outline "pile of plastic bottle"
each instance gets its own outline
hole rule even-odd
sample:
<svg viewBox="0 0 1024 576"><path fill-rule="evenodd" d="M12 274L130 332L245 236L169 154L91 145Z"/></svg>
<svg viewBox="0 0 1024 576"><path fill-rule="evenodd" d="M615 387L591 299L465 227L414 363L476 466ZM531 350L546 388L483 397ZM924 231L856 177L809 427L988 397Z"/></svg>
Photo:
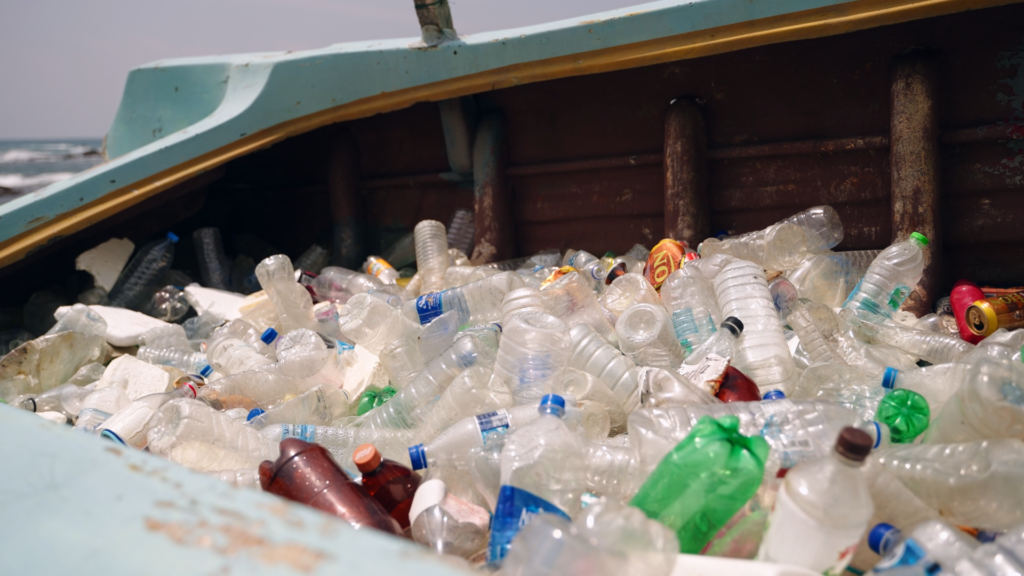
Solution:
<svg viewBox="0 0 1024 576"><path fill-rule="evenodd" d="M753 561L734 571L771 574L781 564L798 573L1022 574L1024 568L1024 330L991 329L987 338L967 330L963 311L986 295L970 282L959 282L935 313L919 318L901 309L922 277L928 240L918 233L881 251L834 252L844 233L836 211L821 205L758 232L706 239L696 251L672 238L619 255L548 251L504 262L471 264L472 215L461 211L451 226L427 219L382 256L369 256L361 272L327 265L329 254L315 246L294 263L285 254L231 262L215 227L193 232L202 283L174 286L174 234L136 249L108 292L100 286L82 293L77 304L57 308L46 334L6 339L12 349L0 365L0 396L6 403L111 442L151 453L245 489L262 490L333 514L352 524L408 538L438 553L509 574L676 574L692 555ZM41 297L32 297L23 316L40 324Z"/></svg>

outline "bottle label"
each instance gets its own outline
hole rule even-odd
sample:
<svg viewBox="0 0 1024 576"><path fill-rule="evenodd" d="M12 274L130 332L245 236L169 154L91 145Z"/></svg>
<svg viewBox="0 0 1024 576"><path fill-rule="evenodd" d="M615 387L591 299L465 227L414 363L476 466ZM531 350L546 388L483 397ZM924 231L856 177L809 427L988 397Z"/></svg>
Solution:
<svg viewBox="0 0 1024 576"><path fill-rule="evenodd" d="M692 308L685 308L674 311L671 315L674 331L684 351L686 356L689 356L693 349L690 339L692 335L699 334L699 332Z"/></svg>
<svg viewBox="0 0 1024 576"><path fill-rule="evenodd" d="M904 285L898 285L891 294L887 304L890 310L894 312L899 309L899 308L909 295L910 291L910 288Z"/></svg>
<svg viewBox="0 0 1024 576"><path fill-rule="evenodd" d="M281 439L296 438L311 443L315 442L316 434L316 426L307 424L297 425L286 424L282 426L282 434Z"/></svg>
<svg viewBox="0 0 1024 576"><path fill-rule="evenodd" d="M710 353L698 363L694 365L683 364L678 370L679 374L709 393L716 395L724 379L726 371L730 364L730 359Z"/></svg>
<svg viewBox="0 0 1024 576"><path fill-rule="evenodd" d="M793 500L784 484L780 490L770 516L764 538L758 551L757 560L798 565L829 576L840 576L852 559L866 526L834 527L821 524L806 513Z"/></svg>
<svg viewBox="0 0 1024 576"><path fill-rule="evenodd" d="M393 270L393 268L387 261L382 258L375 258L371 257L369 260L369 264L368 269L369 273L376 277L380 277L386 270Z"/></svg>
<svg viewBox="0 0 1024 576"><path fill-rule="evenodd" d="M356 348L351 344L339 340L335 340L336 343L337 353L340 354L347 351L353 350Z"/></svg>
<svg viewBox="0 0 1024 576"><path fill-rule="evenodd" d="M567 514L555 505L525 490L506 485L502 485L500 489L491 526L491 533L488 554L488 561L493 565L498 565L507 553L509 545L520 529L528 524L534 515L543 512L555 514L567 520L571 520Z"/></svg>
<svg viewBox="0 0 1024 576"><path fill-rule="evenodd" d="M419 297L416 302L416 308L419 318L421 324L427 324L436 317L440 316L443 312L442 292L436 292Z"/></svg>
<svg viewBox="0 0 1024 576"><path fill-rule="evenodd" d="M509 426L509 419L507 410L500 410L475 416L477 426L480 433L483 444L486 446L490 440L497 436L503 436L507 433Z"/></svg>
<svg viewBox="0 0 1024 576"><path fill-rule="evenodd" d="M873 572L882 572L891 570L905 566L925 565L927 553L913 539L908 538L899 543L882 558L873 568ZM921 573L926 574L932 574L926 569Z"/></svg>

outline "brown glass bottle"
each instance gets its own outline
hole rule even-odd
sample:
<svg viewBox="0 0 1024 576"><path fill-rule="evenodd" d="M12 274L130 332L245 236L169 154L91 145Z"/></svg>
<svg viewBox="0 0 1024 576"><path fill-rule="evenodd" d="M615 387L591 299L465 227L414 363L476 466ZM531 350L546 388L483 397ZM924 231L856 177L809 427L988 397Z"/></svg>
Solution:
<svg viewBox="0 0 1024 576"><path fill-rule="evenodd" d="M342 518L354 526L375 528L396 535L402 535L402 531L398 524L377 501L347 475L331 458L327 450L320 446L290 437L280 443L280 456L275 462L265 461L259 467L260 482L263 490L297 502L302 503Z"/></svg>
<svg viewBox="0 0 1024 576"><path fill-rule="evenodd" d="M761 397L758 387L752 380L736 368L729 366L726 371L721 384L715 396L723 402L760 401Z"/></svg>
<svg viewBox="0 0 1024 576"><path fill-rule="evenodd" d="M416 490L422 479L411 470L396 462L382 458L378 450L371 444L365 444L358 447L353 454L353 460L362 474L362 487L384 507L405 531L410 527L409 512Z"/></svg>

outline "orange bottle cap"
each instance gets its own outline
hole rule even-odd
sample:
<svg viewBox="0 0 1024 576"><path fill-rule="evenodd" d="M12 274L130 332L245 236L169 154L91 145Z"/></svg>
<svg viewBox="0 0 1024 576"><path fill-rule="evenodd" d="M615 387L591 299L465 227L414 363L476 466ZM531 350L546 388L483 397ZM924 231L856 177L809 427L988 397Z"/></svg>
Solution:
<svg viewBox="0 0 1024 576"><path fill-rule="evenodd" d="M353 460L360 472L365 473L371 472L377 469L381 462L381 455L374 445L368 443L357 447L353 454Z"/></svg>

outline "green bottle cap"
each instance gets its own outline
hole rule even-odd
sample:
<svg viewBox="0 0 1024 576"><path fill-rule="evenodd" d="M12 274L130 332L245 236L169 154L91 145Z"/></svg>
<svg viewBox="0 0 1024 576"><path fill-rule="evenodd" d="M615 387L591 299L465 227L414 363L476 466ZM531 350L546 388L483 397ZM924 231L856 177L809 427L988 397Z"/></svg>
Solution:
<svg viewBox="0 0 1024 576"><path fill-rule="evenodd" d="M930 421L930 410L927 400L918 393L905 389L895 389L883 397L879 405L875 419L887 425L890 429L892 443L909 443L926 430Z"/></svg>
<svg viewBox="0 0 1024 576"><path fill-rule="evenodd" d="M604 255L603 257L606 258L615 258L616 256L616 254L612 251L607 251Z"/></svg>
<svg viewBox="0 0 1024 576"><path fill-rule="evenodd" d="M929 242L928 238L924 235L920 233L915 231L910 234L910 238L916 241L923 246L928 246Z"/></svg>

